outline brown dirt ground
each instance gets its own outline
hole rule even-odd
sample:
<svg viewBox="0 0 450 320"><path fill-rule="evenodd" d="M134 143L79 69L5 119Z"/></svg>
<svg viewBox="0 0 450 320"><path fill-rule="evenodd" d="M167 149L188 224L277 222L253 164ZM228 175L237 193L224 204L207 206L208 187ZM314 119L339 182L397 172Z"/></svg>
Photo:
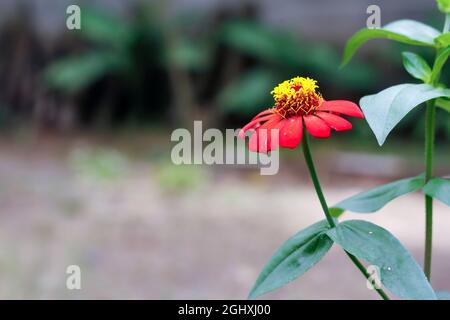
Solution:
<svg viewBox="0 0 450 320"><path fill-rule="evenodd" d="M161 186L160 163L145 149L144 156L135 156L135 150L125 150L126 170L112 179L96 179L73 165L72 156L75 148L99 145L115 149L116 145L78 137L67 141L59 138L20 141L5 138L0 145L0 298L49 298L200 299L244 299L265 262L281 243L298 230L322 218L320 207L301 163L283 169L278 177L260 177L256 169L214 168L200 168L195 174L200 176L200 183L173 190ZM339 248L335 245L330 252L317 266L289 285L264 297L271 299L377 299L377 294L366 288L365 281ZM411 194L393 201L378 213L369 215L347 214L345 218L361 218L380 224L396 235L418 260L422 261L423 239L423 200L420 194ZM433 283L437 289L450 289L450 209L436 202ZM359 178L344 174L337 180L330 177L334 167L319 170L324 177L326 194L330 204L378 183L373 177ZM82 289L69 291L65 286L67 265L78 264L82 271Z"/></svg>

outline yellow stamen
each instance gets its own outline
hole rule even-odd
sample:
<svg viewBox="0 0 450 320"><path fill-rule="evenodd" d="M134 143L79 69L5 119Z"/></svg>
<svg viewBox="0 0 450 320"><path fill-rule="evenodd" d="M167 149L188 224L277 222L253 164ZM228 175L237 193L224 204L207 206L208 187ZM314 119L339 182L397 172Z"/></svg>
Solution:
<svg viewBox="0 0 450 320"><path fill-rule="evenodd" d="M322 101L322 96L315 90L318 89L317 81L307 77L296 77L285 81L276 86L271 93L275 100L275 111L283 117L286 117L296 115L303 115L311 113L317 110Z"/></svg>

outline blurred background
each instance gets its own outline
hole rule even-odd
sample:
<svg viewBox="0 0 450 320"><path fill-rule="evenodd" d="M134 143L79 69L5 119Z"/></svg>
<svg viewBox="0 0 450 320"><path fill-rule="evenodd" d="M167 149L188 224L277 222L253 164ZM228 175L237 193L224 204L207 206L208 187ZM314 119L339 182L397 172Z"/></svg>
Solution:
<svg viewBox="0 0 450 320"><path fill-rule="evenodd" d="M323 217L299 150L282 150L279 175L261 177L256 166L176 166L172 164L170 134L175 127L191 127L194 120L203 120L203 128L241 128L255 113L272 105L271 90L279 82L300 74L318 79L322 94L328 99L356 100L400 82L413 82L402 68L400 52L409 47L377 40L366 44L347 67L338 69L345 40L366 24L368 5L380 5L382 24L405 18L417 19L442 29L443 19L432 1L349 1L228 1L208 0L136 1L105 0L101 1L0 0L0 298L33 298L244 299L266 261L284 240L301 229ZM353 120L354 131L337 134L325 141L313 141L313 148L329 204L382 183L422 172L424 113L418 107L397 127L381 149L364 120ZM376 294L366 288L365 281L336 246L315 268L293 283L264 297L271 299L378 299ZM412 193L389 204L376 215L345 214L345 218L364 218L390 229L422 263L424 217L422 195ZM450 289L449 209L436 202L433 284L437 289ZM447 113L438 109L436 174L449 174L450 121ZM75 264L82 268L82 290L66 290L66 267ZM73 3L81 6L81 30L68 30L66 8ZM431 61L433 51L422 48L415 50ZM448 84L448 66L441 79Z"/></svg>

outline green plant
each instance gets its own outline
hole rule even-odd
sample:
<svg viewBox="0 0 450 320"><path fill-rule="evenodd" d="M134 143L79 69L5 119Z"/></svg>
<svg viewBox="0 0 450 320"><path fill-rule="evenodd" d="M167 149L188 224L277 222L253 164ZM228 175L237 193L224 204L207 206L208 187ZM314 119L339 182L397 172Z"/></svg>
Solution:
<svg viewBox="0 0 450 320"><path fill-rule="evenodd" d="M371 278L361 260L380 268L378 276L384 288L374 287L382 299L390 299L384 289L388 289L397 296L406 299L436 299L444 295L436 294L429 281L431 272L433 197L450 205L450 179L433 177L433 167L435 120L435 111L437 106L447 110L450 91L439 79L443 67L450 54L450 16L448 12L450 0L439 0L439 8L444 11L446 18L442 32L422 23L411 20L402 20L391 23L380 29L363 29L356 33L348 42L344 52L343 65L347 64L358 48L369 39L384 38L411 45L428 47L435 50L437 56L431 68L419 54L408 52L403 53L403 64L408 73L423 83L400 84L384 90L375 95L363 97L360 102L363 114L381 146L391 131L412 109L426 101L425 158L425 173L417 176L396 181L359 194L345 200L329 209L316 171L308 141L307 131L315 137L326 138L330 133L328 126L337 131L350 130L352 124L333 117L340 114L358 116L358 107L347 100L329 101L314 98L315 88L307 78L296 78L284 82L272 91L275 99L275 106L260 113L241 130L241 138L247 130L254 129L249 141L249 150L268 153L278 147L296 148L300 141L307 166L326 219L300 231L282 245L265 266L250 293L251 299L282 286L303 274L321 260L335 242L339 245L368 280ZM390 201L400 196L420 189L424 192L426 217L424 270L390 232L375 224L360 220L337 221L345 210L357 212L376 212ZM332 118L322 114L331 111Z"/></svg>
<svg viewBox="0 0 450 320"><path fill-rule="evenodd" d="M300 276L316 264L328 251L334 243L339 245L368 281L373 279L362 263L360 259L377 266L380 270L378 276L382 284L400 297L410 299L435 299L436 295L419 266L397 239L388 231L374 224L359 220L340 222L334 218L325 198L315 167L308 140L309 134L316 138L328 138L331 134L331 129L338 132L351 130L353 125L342 116L364 118L363 114L355 103L345 100L325 100L319 92L317 82L311 78L295 77L280 84L272 90L274 106L259 113L240 131L240 137L244 139L246 132L251 131L248 149L252 151L265 153L275 150L279 147L294 149L301 143L305 160L326 220L319 222L299 232L283 244L267 263L257 280L248 297L253 298L282 286ZM396 184L385 188L398 193L405 193L403 185ZM384 300L390 299L382 287L373 287ZM392 194L383 199L388 201ZM415 186L415 181L408 183ZM418 178L419 183L424 179ZM365 205L362 200L359 204ZM370 210L377 209L371 206Z"/></svg>
<svg viewBox="0 0 450 320"><path fill-rule="evenodd" d="M360 103L368 122L380 145L384 143L388 135L403 118L413 109L426 102L425 113L425 174L415 178L406 179L373 189L343 201L336 205L333 211L337 217L345 210L350 210L356 212L375 212L388 202L403 194L419 190L424 193L425 205L425 238L424 271L429 280L431 276L433 213L433 197L449 205L450 180L433 176L433 163L435 139L436 107L439 107L446 111L450 111L449 106L450 91L446 84L440 82L440 76L444 66L450 54L450 15L448 11L450 0L438 0L439 8L445 15L445 21L442 32L422 23L411 20L402 20L391 23L380 29L364 29L358 32L348 41L344 55L344 64L348 63L355 52L367 40L375 38L384 38L415 46L421 46L429 48L435 51L435 59L431 66L420 55L410 52L403 52L403 64L406 70L412 77L421 81L421 83L400 84L386 89L374 95L363 97Z"/></svg>

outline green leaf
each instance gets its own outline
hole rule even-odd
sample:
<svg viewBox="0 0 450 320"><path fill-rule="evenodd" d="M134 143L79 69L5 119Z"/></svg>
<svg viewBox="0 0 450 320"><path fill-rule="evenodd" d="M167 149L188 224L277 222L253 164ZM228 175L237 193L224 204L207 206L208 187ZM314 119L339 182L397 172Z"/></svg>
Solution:
<svg viewBox="0 0 450 320"><path fill-rule="evenodd" d="M262 271L257 280L249 295L249 299L253 299L259 296L282 286L300 276L316 264L328 251L331 247L333 243L329 237L325 233L329 228L327 221L323 220L299 232L284 243L270 259Z"/></svg>
<svg viewBox="0 0 450 320"><path fill-rule="evenodd" d="M413 20L404 19L392 22L388 24L384 27L382 29L402 35L407 37L412 40L421 42L429 45L433 45L434 39L441 34L439 31L432 27L423 23Z"/></svg>
<svg viewBox="0 0 450 320"><path fill-rule="evenodd" d="M430 78L431 73L431 69L425 60L420 56L414 53L410 52L402 52L403 60L403 64L405 68L411 76L424 82L428 82Z"/></svg>
<svg viewBox="0 0 450 320"><path fill-rule="evenodd" d="M386 138L393 128L414 108L418 105L428 100L440 97L450 97L450 89L438 88L434 87L428 84L402 84L390 87L374 95L366 96L360 100L360 104L369 125L376 137L379 145L383 144Z"/></svg>
<svg viewBox="0 0 450 320"><path fill-rule="evenodd" d="M338 203L330 209L332 215L336 217L342 214L346 210L361 213L371 213L379 210L389 202L398 197L418 190L424 186L424 175L419 175L419 176L408 178L385 184L353 196Z"/></svg>
<svg viewBox="0 0 450 320"><path fill-rule="evenodd" d="M450 14L450 0L436 0L438 5L439 10L444 13Z"/></svg>
<svg viewBox="0 0 450 320"><path fill-rule="evenodd" d="M449 99L439 98L441 99L437 99L435 104L439 107L448 112L450 112L450 101Z"/></svg>
<svg viewBox="0 0 450 320"><path fill-rule="evenodd" d="M379 226L369 222L360 220L349 220L339 224L334 228L329 230L327 234L338 244L345 250L357 257L373 265L377 266L380 270L379 276L382 284L396 295L405 299L436 299L436 295L416 261L397 239L388 231Z"/></svg>
<svg viewBox="0 0 450 320"><path fill-rule="evenodd" d="M438 73L440 73L449 56L450 56L450 47L447 48L439 51L434 64L433 71L431 77L431 79L436 79L438 75Z"/></svg>
<svg viewBox="0 0 450 320"><path fill-rule="evenodd" d="M450 292L448 291L436 291L436 293L438 300L450 300Z"/></svg>
<svg viewBox="0 0 450 320"><path fill-rule="evenodd" d="M380 29L363 29L354 34L348 41L345 48L342 65L347 64L360 46L371 39L388 39L411 45L424 46L435 46L434 39L440 35L439 31L427 25L417 21L411 20L400 20L388 24Z"/></svg>
<svg viewBox="0 0 450 320"><path fill-rule="evenodd" d="M439 36L434 39L435 44L439 47L446 47L450 45L450 32L448 32Z"/></svg>
<svg viewBox="0 0 450 320"><path fill-rule="evenodd" d="M433 179L429 180L423 189L423 192L427 195L437 199L449 206L450 206L450 179L436 178L431 178Z"/></svg>

